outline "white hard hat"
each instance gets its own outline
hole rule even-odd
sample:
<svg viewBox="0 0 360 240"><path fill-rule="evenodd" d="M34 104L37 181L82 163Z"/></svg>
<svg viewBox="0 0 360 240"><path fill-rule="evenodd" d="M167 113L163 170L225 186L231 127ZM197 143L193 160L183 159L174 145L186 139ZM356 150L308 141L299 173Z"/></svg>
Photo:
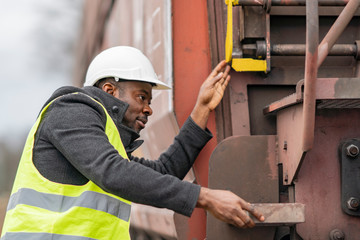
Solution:
<svg viewBox="0 0 360 240"><path fill-rule="evenodd" d="M88 68L85 81L84 86L93 86L101 79L109 77L114 77L116 80L121 79L127 80L149 82L147 83L155 84L152 89L172 89L167 85L159 80L148 58L139 50L135 48L127 46L117 46L104 50L93 59Z"/></svg>

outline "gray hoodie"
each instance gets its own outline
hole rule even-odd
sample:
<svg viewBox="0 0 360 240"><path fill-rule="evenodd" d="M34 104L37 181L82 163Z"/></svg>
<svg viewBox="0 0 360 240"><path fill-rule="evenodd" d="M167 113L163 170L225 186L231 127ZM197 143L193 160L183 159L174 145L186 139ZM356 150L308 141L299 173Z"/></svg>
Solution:
<svg viewBox="0 0 360 240"><path fill-rule="evenodd" d="M189 117L174 140L173 144L156 160L148 160L131 156L132 152L141 145L142 140L136 140L139 136L136 132L122 124L122 120L129 105L96 87L77 88L73 87L63 87L54 92L46 104L57 97L62 96L51 104L40 125L35 138L33 158L34 164L41 174L46 178L52 181L65 184L82 185L91 180L104 190L134 202L172 210L183 215L190 216L196 204L200 190L200 186L182 180L190 169L199 153L212 136L208 130L204 131ZM131 161L122 158L109 142L105 133L106 115L101 106L84 95L85 93L102 103L114 121L118 129L125 148ZM79 92L83 94L68 94L74 92Z"/></svg>

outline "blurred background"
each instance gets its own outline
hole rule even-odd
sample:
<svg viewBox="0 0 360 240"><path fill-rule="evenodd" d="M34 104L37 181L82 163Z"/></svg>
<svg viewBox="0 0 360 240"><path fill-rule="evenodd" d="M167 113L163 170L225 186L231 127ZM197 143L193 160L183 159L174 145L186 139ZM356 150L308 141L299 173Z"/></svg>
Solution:
<svg viewBox="0 0 360 240"><path fill-rule="evenodd" d="M42 0L2 0L2 6L0 10L0 60L1 64L0 71L1 90L0 101L2 112L0 126L0 227L2 224L16 171L27 135L44 103L57 88L66 85L82 86L87 67L94 56L103 49L117 45L130 45L138 48L144 52L152 62L160 80L172 86L171 9L171 3L167 1L154 1L135 0L130 2L125 0L105 0L101 1L71 0L52 1ZM153 96L152 107L156 112L150 120L142 134L142 138L147 142L156 143L150 147L146 144L135 154L154 159L167 148L178 131L178 126L173 112L172 91L154 91ZM165 209L157 209L134 204L132 210L132 236L143 239L159 239L158 234L138 233L133 229L149 229L145 232L161 232L161 239L176 239L175 227L173 223L173 212ZM162 140L154 139L159 128L164 132Z"/></svg>
<svg viewBox="0 0 360 240"><path fill-rule="evenodd" d="M5 210L6 202L10 192L21 153L27 134L35 120L43 104L55 89L63 85L71 85L75 60L75 50L79 37L79 32L83 15L83 0L65 0L57 1L35 0L2 0L0 11L0 79L1 83L0 104L1 113L0 126L0 209ZM1 226L4 211L1 211L0 222Z"/></svg>

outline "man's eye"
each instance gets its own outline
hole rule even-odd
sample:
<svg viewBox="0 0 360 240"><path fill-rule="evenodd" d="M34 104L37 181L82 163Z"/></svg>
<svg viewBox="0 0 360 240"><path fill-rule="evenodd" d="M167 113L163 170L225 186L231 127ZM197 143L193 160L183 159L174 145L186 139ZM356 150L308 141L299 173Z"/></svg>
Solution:
<svg viewBox="0 0 360 240"><path fill-rule="evenodd" d="M145 100L145 96L141 95L139 95L140 100L144 101Z"/></svg>

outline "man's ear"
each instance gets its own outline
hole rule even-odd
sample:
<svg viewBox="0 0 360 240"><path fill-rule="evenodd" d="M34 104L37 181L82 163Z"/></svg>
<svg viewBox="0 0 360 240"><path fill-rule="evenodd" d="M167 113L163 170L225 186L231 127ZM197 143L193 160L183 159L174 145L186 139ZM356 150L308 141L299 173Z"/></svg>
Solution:
<svg viewBox="0 0 360 240"><path fill-rule="evenodd" d="M111 83L107 82L103 84L102 89L104 91L115 97L116 87L117 86L115 86Z"/></svg>

